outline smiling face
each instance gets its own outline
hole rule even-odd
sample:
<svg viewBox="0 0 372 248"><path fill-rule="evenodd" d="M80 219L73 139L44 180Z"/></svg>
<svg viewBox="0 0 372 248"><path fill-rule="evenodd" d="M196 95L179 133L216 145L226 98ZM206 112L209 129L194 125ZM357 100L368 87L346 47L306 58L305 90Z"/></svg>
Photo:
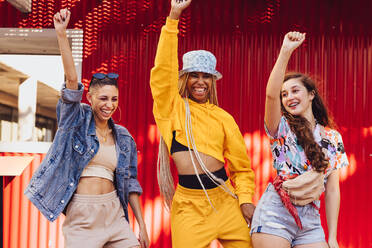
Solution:
<svg viewBox="0 0 372 248"><path fill-rule="evenodd" d="M281 100L282 104L287 112L295 116L301 116L306 117L312 115L312 101L314 98L314 92L309 92L300 79L301 78L293 78L284 82L281 91Z"/></svg>
<svg viewBox="0 0 372 248"><path fill-rule="evenodd" d="M209 98L209 96L211 89L213 81L213 77L211 74L200 72L191 72L188 77L186 86L189 94L189 98L199 103L206 103Z"/></svg>
<svg viewBox="0 0 372 248"><path fill-rule="evenodd" d="M118 90L116 86L112 85L105 85L103 86L96 86L91 88L87 94L87 98L91 105L94 115L96 122L107 122L118 107Z"/></svg>

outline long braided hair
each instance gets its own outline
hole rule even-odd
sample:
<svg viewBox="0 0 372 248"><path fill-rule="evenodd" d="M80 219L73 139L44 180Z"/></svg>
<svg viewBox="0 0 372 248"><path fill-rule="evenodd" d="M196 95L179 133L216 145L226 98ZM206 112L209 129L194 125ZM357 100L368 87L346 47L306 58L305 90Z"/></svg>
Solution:
<svg viewBox="0 0 372 248"><path fill-rule="evenodd" d="M170 209L175 190L174 182L172 174L170 168L169 153L168 148L162 136L160 138L157 165L157 176L160 192L165 202L168 209ZM187 98L189 97L189 93L187 89L187 81L189 77L189 73L186 73L180 77L178 83L179 93L182 97ZM210 103L218 106L217 92L216 85L216 79L217 78L213 77L212 86L210 90L209 97L209 101Z"/></svg>
<svg viewBox="0 0 372 248"><path fill-rule="evenodd" d="M281 111L288 121L289 125L291 129L295 134L297 138L297 143L303 148L307 158L310 162L312 166L316 171L320 172L324 172L328 165L328 161L324 154L320 145L318 145L314 138L310 123L307 119L301 116L297 116L293 115L286 111L282 103L282 97L280 94L281 104ZM309 93L313 91L314 97L312 103L312 111L315 118L317 122L323 126L328 126L333 127L333 123L330 117L316 86L314 81L308 76L301 73L291 73L285 75L284 82L295 78L300 80Z"/></svg>

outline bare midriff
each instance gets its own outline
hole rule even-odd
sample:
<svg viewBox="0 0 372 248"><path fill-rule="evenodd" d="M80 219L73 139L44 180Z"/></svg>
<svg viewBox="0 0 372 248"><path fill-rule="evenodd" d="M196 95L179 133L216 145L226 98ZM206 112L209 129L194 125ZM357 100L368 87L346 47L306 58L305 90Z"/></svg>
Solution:
<svg viewBox="0 0 372 248"><path fill-rule="evenodd" d="M95 195L106 194L111 192L115 190L115 188L114 184L111 180L104 178L92 176L93 177L81 177L76 191L77 194L91 195ZM96 132L98 138L100 142L100 144L110 145L115 145L115 140L110 130L110 134L107 137L107 141L104 141L100 135L99 132Z"/></svg>
<svg viewBox="0 0 372 248"><path fill-rule="evenodd" d="M176 152L172 154L172 157L177 169L179 175L195 175L195 171L192 162L189 151L179 151L181 152ZM216 171L224 167L224 163L218 160L213 157L200 152L199 153L201 159L209 171L212 172ZM194 161L196 165L199 174L204 174L204 173L199 164L194 154L193 155Z"/></svg>
<svg viewBox="0 0 372 248"><path fill-rule="evenodd" d="M107 179L98 177L81 177L76 192L77 194L92 195L96 195L109 193L115 190L115 188L113 182Z"/></svg>

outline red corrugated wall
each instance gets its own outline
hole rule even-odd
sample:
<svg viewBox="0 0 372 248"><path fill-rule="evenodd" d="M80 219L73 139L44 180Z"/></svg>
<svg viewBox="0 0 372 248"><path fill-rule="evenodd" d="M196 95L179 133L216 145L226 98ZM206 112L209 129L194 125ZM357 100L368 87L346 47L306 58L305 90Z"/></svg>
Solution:
<svg viewBox="0 0 372 248"><path fill-rule="evenodd" d="M308 73L315 77L343 137L351 166L341 171L341 206L338 233L340 247L372 247L371 218L368 213L371 202L371 193L369 179L371 175L368 165L372 163L372 86L372 2L368 0L341 1L247 0L226 1L222 0L194 0L190 9L185 12L180 22L180 54L192 49L206 49L216 54L219 69L224 77L218 84L218 93L220 105L234 116L243 133L256 175L257 190L255 198L256 202L273 175L268 140L263 131L263 118L266 81L279 51L283 35L290 30L299 30L307 33L307 40L291 59L289 69ZM92 72L118 72L120 76L120 109L115 116L116 121L126 126L135 138L139 151L139 178L144 190L142 204L153 247L170 247L169 217L162 205L156 182L157 133L152 114L152 99L148 84L150 70L153 64L158 36L169 9L168 0L109 0L91 1L86 0L34 1L32 14L21 14L6 2L0 2L0 27L52 27L51 15L61 7L68 7L72 10L71 28L83 28L84 34L83 83L88 83ZM47 247L50 239L53 248L62 242L60 229L61 221L49 225L22 195L23 189L43 155L37 155L31 168L20 178L16 178L5 189L4 205L8 221L4 228L7 239L4 247Z"/></svg>
<svg viewBox="0 0 372 248"><path fill-rule="evenodd" d="M22 248L57 247L63 247L63 239L61 231L61 227L63 222L63 217L58 218L53 224L47 221L23 194L24 189L30 180L33 172L34 172L41 162L45 155L43 154L7 153L0 153L0 156L33 156L34 158L31 164L25 170L21 176L13 177L4 177L3 206L4 207L3 214L4 218L3 229L4 230L3 235L4 238L3 247Z"/></svg>

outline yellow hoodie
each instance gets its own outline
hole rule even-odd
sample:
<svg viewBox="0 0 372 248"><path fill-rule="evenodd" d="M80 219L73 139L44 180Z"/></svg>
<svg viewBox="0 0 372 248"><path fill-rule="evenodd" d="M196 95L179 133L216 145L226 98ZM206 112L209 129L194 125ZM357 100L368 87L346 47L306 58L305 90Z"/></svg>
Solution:
<svg viewBox="0 0 372 248"><path fill-rule="evenodd" d="M235 186L235 193L239 199L239 204L246 203L251 203L255 188L254 177L246 151L245 144L239 128L231 115L216 105L208 103L200 104L188 99L190 107L193 134L196 146L198 151L211 156L219 160L224 163L226 158L231 179ZM151 71L150 85L154 101L153 112L156 123L167 145L169 152L172 141L172 131L176 131L176 140L187 147L185 128L185 104L179 93L178 86L179 73L177 52L178 48L178 20L173 20L168 18L165 25L162 29L158 45L155 61L155 65Z"/></svg>

